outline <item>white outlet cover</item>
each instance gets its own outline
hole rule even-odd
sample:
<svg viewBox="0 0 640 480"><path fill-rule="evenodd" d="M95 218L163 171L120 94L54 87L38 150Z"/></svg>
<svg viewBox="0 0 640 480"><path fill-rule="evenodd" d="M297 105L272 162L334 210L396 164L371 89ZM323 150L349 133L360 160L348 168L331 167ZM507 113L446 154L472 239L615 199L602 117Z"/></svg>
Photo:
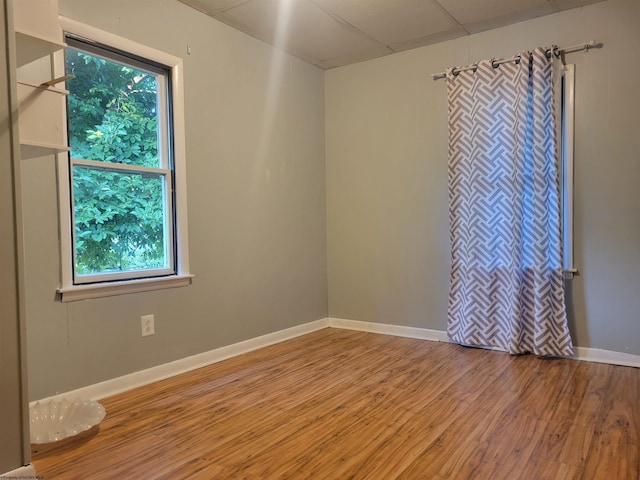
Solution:
<svg viewBox="0 0 640 480"><path fill-rule="evenodd" d="M143 337L152 335L155 333L154 322L154 315L145 315L141 317L141 333Z"/></svg>

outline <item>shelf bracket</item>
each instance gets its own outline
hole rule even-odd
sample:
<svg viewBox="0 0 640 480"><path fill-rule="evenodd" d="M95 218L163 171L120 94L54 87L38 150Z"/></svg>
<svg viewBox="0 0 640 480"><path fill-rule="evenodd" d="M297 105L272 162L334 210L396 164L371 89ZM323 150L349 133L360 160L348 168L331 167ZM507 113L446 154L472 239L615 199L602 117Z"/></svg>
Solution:
<svg viewBox="0 0 640 480"><path fill-rule="evenodd" d="M75 78L75 76L73 75L66 75L59 77L42 83L41 86L51 87L52 86L65 81Z"/></svg>

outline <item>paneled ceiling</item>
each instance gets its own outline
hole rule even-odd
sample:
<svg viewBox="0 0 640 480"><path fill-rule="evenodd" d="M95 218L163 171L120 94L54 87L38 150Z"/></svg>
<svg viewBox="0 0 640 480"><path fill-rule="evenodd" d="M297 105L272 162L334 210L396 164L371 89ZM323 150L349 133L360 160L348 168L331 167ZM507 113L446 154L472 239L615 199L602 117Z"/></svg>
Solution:
<svg viewBox="0 0 640 480"><path fill-rule="evenodd" d="M250 35L323 69L329 69L447 40L597 2L603 0L178 0L183 3Z"/></svg>

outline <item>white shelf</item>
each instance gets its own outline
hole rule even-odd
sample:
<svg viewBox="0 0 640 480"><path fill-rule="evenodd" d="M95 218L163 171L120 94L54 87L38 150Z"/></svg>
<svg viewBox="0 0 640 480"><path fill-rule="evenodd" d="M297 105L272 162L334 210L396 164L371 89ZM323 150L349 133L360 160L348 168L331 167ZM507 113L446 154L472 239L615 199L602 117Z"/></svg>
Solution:
<svg viewBox="0 0 640 480"><path fill-rule="evenodd" d="M40 58L48 56L57 51L65 48L66 44L53 39L48 38L16 29L16 53L17 66L20 67L32 62Z"/></svg>
<svg viewBox="0 0 640 480"><path fill-rule="evenodd" d="M70 151L70 147L56 144L48 144L36 141L25 140L21 140L20 147L21 159L25 160L47 156L67 151Z"/></svg>
<svg viewBox="0 0 640 480"><path fill-rule="evenodd" d="M54 54L64 49L67 45L61 41L62 33L57 17L58 7L58 0L17 0L14 4L14 17L16 49L18 110L21 158L26 159L47 156L70 150L66 143L65 103L68 91L60 88L58 84L50 86L41 84L56 78L55 71L60 69L59 63L54 63Z"/></svg>
<svg viewBox="0 0 640 480"><path fill-rule="evenodd" d="M23 82L17 82L17 92L20 123L19 127L20 135L20 143L26 145L21 151L23 158L46 155L48 153L42 153L43 149L48 149L50 154L69 149L65 142L65 137L63 117L64 107L67 91L53 87L40 86L28 84Z"/></svg>

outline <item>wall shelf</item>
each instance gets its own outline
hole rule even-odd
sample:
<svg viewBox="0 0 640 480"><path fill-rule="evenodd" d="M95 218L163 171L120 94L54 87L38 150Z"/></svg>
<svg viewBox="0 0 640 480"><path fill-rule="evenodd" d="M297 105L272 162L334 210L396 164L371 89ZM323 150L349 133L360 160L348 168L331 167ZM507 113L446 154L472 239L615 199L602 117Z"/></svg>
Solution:
<svg viewBox="0 0 640 480"><path fill-rule="evenodd" d="M41 36L16 29L16 59L18 68L34 61L40 58L48 56L57 51L65 48L67 44Z"/></svg>
<svg viewBox="0 0 640 480"><path fill-rule="evenodd" d="M22 82L17 82L17 90L20 130L20 143L26 146L21 152L28 153L31 159L34 153L38 153L38 156L45 156L47 147L53 153L68 150L65 140L65 135L63 119L63 107L68 91L56 88Z"/></svg>
<svg viewBox="0 0 640 480"><path fill-rule="evenodd" d="M53 55L65 48L66 44L61 41L62 33L57 16L57 0L20 0L14 4L14 16L16 47L17 81L18 110L21 159L27 159L48 156L70 150L66 141L65 108L67 91L57 86L68 77L56 74L56 65L53 61Z"/></svg>
<svg viewBox="0 0 640 480"><path fill-rule="evenodd" d="M25 160L47 156L54 154L70 151L70 147L60 145L41 143L41 142L26 140L21 140L20 149L22 159Z"/></svg>

